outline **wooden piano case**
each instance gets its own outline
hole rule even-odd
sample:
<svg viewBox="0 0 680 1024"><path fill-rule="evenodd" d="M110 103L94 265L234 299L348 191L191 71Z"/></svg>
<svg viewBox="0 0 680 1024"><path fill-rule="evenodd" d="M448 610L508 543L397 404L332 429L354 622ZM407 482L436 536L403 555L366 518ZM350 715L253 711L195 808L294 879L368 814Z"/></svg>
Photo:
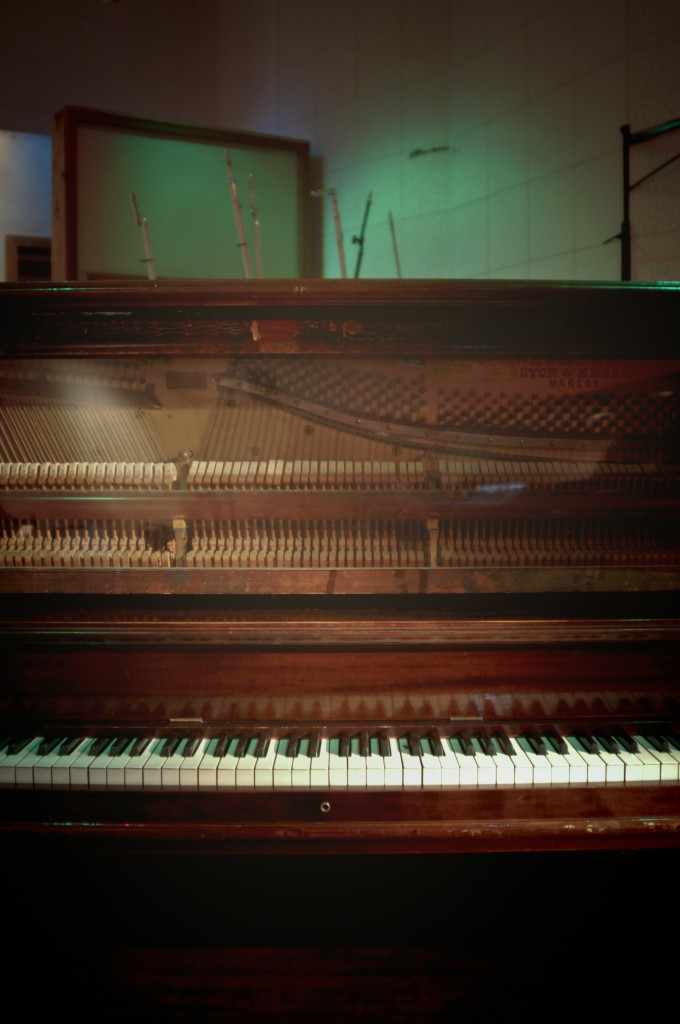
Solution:
<svg viewBox="0 0 680 1024"><path fill-rule="evenodd" d="M349 737L350 744L394 740L408 766L421 740L432 765L439 740L464 756L503 754L508 737L518 737L536 767L535 739L585 735L600 755L599 767L566 774L506 777L405 774L400 785L358 780L320 784L199 785L197 774L137 785L105 773L94 783L40 784L36 773L0 786L2 840L40 876L40 849L82 869L94 852L128 898L139 883L123 865L153 851L164 884L176 900L172 853L225 853L194 869L203 882L231 862L236 877L252 881L270 854L301 854L276 896L309 880L302 920L312 920L324 900L337 917L348 877L360 871L391 933L429 902L440 900L452 852L477 896L484 886L478 852L515 852L495 862L496 885L523 876L536 914L541 892L524 857L551 850L546 878L591 850L671 855L680 835L680 794L673 741L678 729L678 293L670 286L393 282L272 281L251 283L66 285L3 288L0 466L3 736L202 737ZM447 1019L453 1005L485 1011L482 959L429 960L429 980L453 970L455 986L395 989L409 952L372 965L389 1019ZM302 984L326 972L325 1020L348 1019L329 976L361 985L356 956L310 954L318 934L288 920L287 971ZM665 743L656 776L611 767L628 752L620 736ZM290 994L277 1019L302 1019L278 951L263 954L267 977ZM271 1020L275 998L259 1003L251 999L223 1019ZM281 947L249 922L240 929L245 946ZM376 853L400 890L398 905L379 886ZM599 861L594 878L621 876L627 862ZM207 947L221 944L205 907L199 915ZM177 980L198 963L194 954L171 968ZM430 945L446 942L444 926L429 923ZM153 975L158 962L148 950L136 963ZM230 975L222 996L233 1001L238 967ZM199 956L203 980L217 952ZM335 943L361 944L341 928ZM128 956L128 994L137 982Z"/></svg>

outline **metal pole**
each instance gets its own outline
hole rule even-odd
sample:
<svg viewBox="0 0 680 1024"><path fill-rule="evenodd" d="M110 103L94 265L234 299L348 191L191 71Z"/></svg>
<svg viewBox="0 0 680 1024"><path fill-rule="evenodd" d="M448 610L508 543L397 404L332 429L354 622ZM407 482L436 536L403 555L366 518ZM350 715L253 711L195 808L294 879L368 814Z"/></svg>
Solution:
<svg viewBox="0 0 680 1024"><path fill-rule="evenodd" d="M631 276L631 236L630 213L630 169L629 165L630 157L630 126L626 124L620 127L623 138L623 219L621 229L621 280L630 282Z"/></svg>

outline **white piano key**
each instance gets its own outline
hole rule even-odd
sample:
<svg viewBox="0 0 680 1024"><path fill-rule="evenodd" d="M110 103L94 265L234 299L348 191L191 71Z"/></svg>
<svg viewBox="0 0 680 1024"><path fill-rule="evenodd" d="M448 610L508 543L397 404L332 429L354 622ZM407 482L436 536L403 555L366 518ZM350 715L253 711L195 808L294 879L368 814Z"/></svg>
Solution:
<svg viewBox="0 0 680 1024"><path fill-rule="evenodd" d="M577 752L587 767L587 781L590 783L604 783L606 780L606 768L602 759L596 754L592 754L584 749L576 736L566 736L567 745Z"/></svg>
<svg viewBox="0 0 680 1024"><path fill-rule="evenodd" d="M605 779L606 783L625 782L625 765L617 754L607 751L599 740L595 736L595 740L598 750L598 754L602 761L605 767Z"/></svg>
<svg viewBox="0 0 680 1024"><path fill-rule="evenodd" d="M545 755L537 754L532 748L528 739L522 735L517 738L517 744L530 762L532 767L533 780L533 784L543 785L552 783L550 763Z"/></svg>
<svg viewBox="0 0 680 1024"><path fill-rule="evenodd" d="M668 752L676 767L677 774L672 777L680 779L680 749L675 748L669 740L669 750Z"/></svg>
<svg viewBox="0 0 680 1024"><path fill-rule="evenodd" d="M33 749L31 753L24 751L28 756L22 757L17 763L15 770L15 784L22 787L51 788L51 772L44 766L51 764L57 754L53 753L42 756L39 752L40 743L37 748Z"/></svg>
<svg viewBox="0 0 680 1024"><path fill-rule="evenodd" d="M130 757L124 768L124 784L126 789L140 789L144 787L144 769L147 763L152 756L157 742L157 737L152 737L151 741L145 749L139 754Z"/></svg>
<svg viewBox="0 0 680 1024"><path fill-rule="evenodd" d="M639 748L642 747L658 761L660 777L663 780L678 780L678 762L669 752L656 750L646 737L642 736L635 736Z"/></svg>
<svg viewBox="0 0 680 1024"><path fill-rule="evenodd" d="M276 756L273 765L273 784L274 788L288 789L292 787L292 758L288 757L288 736L283 736L275 740Z"/></svg>
<svg viewBox="0 0 680 1024"><path fill-rule="evenodd" d="M422 786L430 788L439 788L442 784L442 758L436 755L432 752L430 744L426 737L422 740L423 748L423 752L420 757L422 777Z"/></svg>
<svg viewBox="0 0 680 1024"><path fill-rule="evenodd" d="M384 770L385 786L391 788L400 788L404 785L403 774L403 764L400 753L397 738L390 736L388 740L390 751L389 755L384 758Z"/></svg>
<svg viewBox="0 0 680 1024"><path fill-rule="evenodd" d="M197 769L197 784L199 789L217 789L217 769L220 759L216 756L214 752L218 742L218 737L216 736L207 740L203 755Z"/></svg>
<svg viewBox="0 0 680 1024"><path fill-rule="evenodd" d="M644 775L644 766L636 753L629 752L625 750L620 745L618 756L624 767L624 782L639 782L643 781Z"/></svg>
<svg viewBox="0 0 680 1024"><path fill-rule="evenodd" d="M44 765L37 766L34 774L36 787L41 788L49 786L58 789L67 789L70 785L70 768L85 749L91 738L83 737L78 745L70 754L62 755L58 753L54 757L49 759L52 764L47 764L47 758Z"/></svg>
<svg viewBox="0 0 680 1024"><path fill-rule="evenodd" d="M575 749L571 744L567 743L565 738L566 751L563 755L568 767L569 773L569 785L585 784L588 780L588 767L585 761L581 756L580 752Z"/></svg>
<svg viewBox="0 0 680 1024"><path fill-rule="evenodd" d="M277 756L277 741L273 736L269 741L267 749L265 754L257 759L254 775L254 783L256 788L271 788L273 785L273 772L274 766Z"/></svg>
<svg viewBox="0 0 680 1024"><path fill-rule="evenodd" d="M420 757L415 756L410 753L407 737L401 736L398 741L398 748L402 760L403 778L403 787L420 787L422 784L422 767Z"/></svg>
<svg viewBox="0 0 680 1024"><path fill-rule="evenodd" d="M491 737L491 741L494 752L492 756L494 760L496 768L496 785L510 786L514 785L515 779L515 767L512 757L503 751L499 741L495 737Z"/></svg>
<svg viewBox="0 0 680 1024"><path fill-rule="evenodd" d="M568 784L570 780L570 772L569 765L564 755L553 750L547 748L545 756L548 762L550 769L551 784Z"/></svg>
<svg viewBox="0 0 680 1024"><path fill-rule="evenodd" d="M449 744L446 740L442 740L443 754L438 755L441 769L441 782L442 786L460 786L460 771L459 762Z"/></svg>
<svg viewBox="0 0 680 1024"><path fill-rule="evenodd" d="M429 788L444 786L459 786L460 775L458 762L447 740L438 739L441 753L436 752L435 742L430 735L425 735L421 741L423 752L421 756L422 775L423 785Z"/></svg>
<svg viewBox="0 0 680 1024"><path fill-rule="evenodd" d="M347 783L348 787L366 787L366 757L359 754L359 736L353 736L350 741L350 753L347 759Z"/></svg>
<svg viewBox="0 0 680 1024"><path fill-rule="evenodd" d="M131 736L123 751L119 754L111 757L109 763L106 768L106 780L107 788L111 790L121 790L125 788L125 770L131 759L129 751L134 743L133 737Z"/></svg>
<svg viewBox="0 0 680 1024"><path fill-rule="evenodd" d="M461 787L475 787L477 784L477 775L478 771L477 762L474 755L464 753L460 742L455 736L448 739L449 744L458 763L459 771L459 783Z"/></svg>
<svg viewBox="0 0 680 1024"><path fill-rule="evenodd" d="M311 770L314 759L309 756L309 737L303 737L300 742L298 754L292 758L291 781L292 788L309 788L311 784Z"/></svg>
<svg viewBox="0 0 680 1024"><path fill-rule="evenodd" d="M496 765L492 756L484 752L478 739L473 736L471 740L474 750L474 757L477 764L477 785L496 785Z"/></svg>
<svg viewBox="0 0 680 1024"><path fill-rule="evenodd" d="M164 747L166 743L166 739L162 737L154 740L151 751L142 768L142 783L144 788L151 788L158 789L162 788L162 769L167 759L162 753Z"/></svg>
<svg viewBox="0 0 680 1024"><path fill-rule="evenodd" d="M330 785L329 778L330 755L329 746L329 739L323 736L320 741L320 746L318 755L311 759L312 763L310 767L310 786L313 788L326 788Z"/></svg>
<svg viewBox="0 0 680 1024"><path fill-rule="evenodd" d="M111 745L114 739L110 739L103 751L93 759L88 767L88 787L94 789L107 787L107 769L112 760L112 756L106 752Z"/></svg>
<svg viewBox="0 0 680 1024"><path fill-rule="evenodd" d="M251 736L243 753L239 760L236 769L236 787L239 789L251 789L255 787L255 771L258 758L255 757L255 749L257 745L257 737Z"/></svg>
<svg viewBox="0 0 680 1024"><path fill-rule="evenodd" d="M183 738L178 745L175 751L171 756L167 756L164 763L161 768L161 784L164 789L180 789L180 774L185 763L189 759L185 758L183 751L188 741L187 738Z"/></svg>
<svg viewBox="0 0 680 1024"><path fill-rule="evenodd" d="M178 785L180 789L198 789L198 770L203 758L209 742L208 738L203 737L199 742L194 753L189 756L185 755L184 750L188 741L182 743L178 752L181 758L181 763L179 764Z"/></svg>
<svg viewBox="0 0 680 1024"><path fill-rule="evenodd" d="M637 745L636 755L641 765L641 773L642 781L655 781L660 780L661 775L660 764L659 760L651 754L642 741L641 743L641 737L633 734L632 738L636 741Z"/></svg>
<svg viewBox="0 0 680 1024"><path fill-rule="evenodd" d="M347 787L347 766L348 758L339 754L339 738L335 736L329 738L328 746L329 766L329 786L334 787L343 788Z"/></svg>
<svg viewBox="0 0 680 1024"><path fill-rule="evenodd" d="M78 755L69 768L69 780L71 788L82 789L87 789L89 785L88 770L95 758L89 751L96 738L95 736L89 736L81 747Z"/></svg>
<svg viewBox="0 0 680 1024"><path fill-rule="evenodd" d="M44 737L39 736L32 739L24 749L14 754L6 754L0 762L0 784L12 786L33 786L33 780L32 767L35 760L38 748ZM19 774L22 764L29 764L30 766L26 771ZM30 775L30 782L25 781Z"/></svg>
<svg viewBox="0 0 680 1024"><path fill-rule="evenodd" d="M533 784L533 766L531 762L517 742L517 738L512 736L508 736L508 741L509 745L512 750L510 757L514 767L515 785L529 785Z"/></svg>
<svg viewBox="0 0 680 1024"><path fill-rule="evenodd" d="M378 737L374 735L369 738L369 753L365 760L366 762L366 787L372 787L383 788L385 784L385 760L380 754L379 742Z"/></svg>
<svg viewBox="0 0 680 1024"><path fill-rule="evenodd" d="M58 756L58 748L57 748L49 754L43 755L37 760L33 770L33 784L35 788L46 789L52 788L52 767Z"/></svg>
<svg viewBox="0 0 680 1024"><path fill-rule="evenodd" d="M217 767L217 789L232 789L236 787L236 771L239 759L235 753L236 748L238 744L238 737L232 737L229 742L224 756L220 758Z"/></svg>

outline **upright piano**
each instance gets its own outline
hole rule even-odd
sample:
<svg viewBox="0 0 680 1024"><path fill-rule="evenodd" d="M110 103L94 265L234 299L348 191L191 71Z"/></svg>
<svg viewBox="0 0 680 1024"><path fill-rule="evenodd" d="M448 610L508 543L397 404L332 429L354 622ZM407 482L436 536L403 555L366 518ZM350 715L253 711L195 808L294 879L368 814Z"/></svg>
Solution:
<svg viewBox="0 0 680 1024"><path fill-rule="evenodd" d="M677 845L680 838L680 718L678 676L679 297L671 285L309 281L3 286L0 380L0 580L3 659L0 818L3 843L76 842L94 848L235 853L399 853L619 849Z"/></svg>
<svg viewBox="0 0 680 1024"><path fill-rule="evenodd" d="M247 282L3 286L0 290L0 586L2 659L0 769L5 997L31 1009L107 1021L379 1022L526 1020L540 977L550 1013L624 1012L674 998L677 852L680 829L678 638L678 294L673 286L469 282Z"/></svg>

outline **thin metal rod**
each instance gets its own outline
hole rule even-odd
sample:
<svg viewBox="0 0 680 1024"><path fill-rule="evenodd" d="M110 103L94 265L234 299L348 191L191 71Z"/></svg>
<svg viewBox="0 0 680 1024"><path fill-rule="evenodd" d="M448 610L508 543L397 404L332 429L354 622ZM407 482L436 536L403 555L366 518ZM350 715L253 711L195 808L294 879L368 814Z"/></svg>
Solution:
<svg viewBox="0 0 680 1024"><path fill-rule="evenodd" d="M340 268L341 278L345 280L347 276L343 240L336 188L329 188L323 189L312 190L311 195L315 197L325 193L329 195L332 202L336 239Z"/></svg>
<svg viewBox="0 0 680 1024"><path fill-rule="evenodd" d="M391 211L388 211L388 217L389 223L394 255L396 267L397 277L401 279L402 275L399 254L395 228L393 217Z"/></svg>
<svg viewBox="0 0 680 1024"><path fill-rule="evenodd" d="M249 181L250 210L253 222L254 230L255 264L256 262L256 275L258 279L262 278L262 270L260 240L260 225L259 214L255 204L255 199L254 176L250 173Z"/></svg>
<svg viewBox="0 0 680 1024"><path fill-rule="evenodd" d="M238 244L241 250L243 261L245 276L247 280L252 278L252 272L247 239L245 233L240 203L229 150L225 148L225 159L237 230L239 240Z"/></svg>
<svg viewBox="0 0 680 1024"><path fill-rule="evenodd" d="M680 153L678 153L662 163L649 172L628 186L631 191L650 178L680 158Z"/></svg>
<svg viewBox="0 0 680 1024"><path fill-rule="evenodd" d="M630 213L630 173L629 169L630 159L630 126L626 124L620 127L623 138L623 219L621 229L621 280L630 282L631 276L631 236Z"/></svg>
<svg viewBox="0 0 680 1024"><path fill-rule="evenodd" d="M138 206L135 194L131 192L131 201L136 221L142 232L145 254L144 262L146 263L147 269L147 275L149 280L156 280L151 249L147 218L141 216Z"/></svg>
<svg viewBox="0 0 680 1024"><path fill-rule="evenodd" d="M355 279L359 277L361 265L363 258L365 235L365 231L372 200L372 193L369 193L366 201L360 234L353 237L353 242L359 246L359 250L357 256L354 275Z"/></svg>

